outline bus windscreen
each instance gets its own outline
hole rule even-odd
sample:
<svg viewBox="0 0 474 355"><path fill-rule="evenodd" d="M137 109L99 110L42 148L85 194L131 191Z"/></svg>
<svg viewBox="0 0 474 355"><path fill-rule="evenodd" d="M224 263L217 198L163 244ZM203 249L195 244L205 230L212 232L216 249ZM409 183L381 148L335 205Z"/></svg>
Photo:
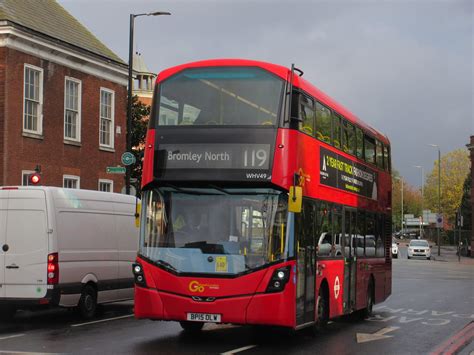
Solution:
<svg viewBox="0 0 474 355"><path fill-rule="evenodd" d="M208 67L187 69L167 79L158 86L158 98L155 103L152 120L155 126L184 126L222 125L233 126L263 125L276 126L281 105L284 86L284 81L272 74L262 69L253 67Z"/></svg>
<svg viewBox="0 0 474 355"><path fill-rule="evenodd" d="M143 198L142 230L139 251L141 255L170 271L182 273L237 274L253 270L275 261L285 260L293 254L293 241L287 241L288 210L287 212L287 194L271 189L233 189L160 187L162 188L145 191Z"/></svg>

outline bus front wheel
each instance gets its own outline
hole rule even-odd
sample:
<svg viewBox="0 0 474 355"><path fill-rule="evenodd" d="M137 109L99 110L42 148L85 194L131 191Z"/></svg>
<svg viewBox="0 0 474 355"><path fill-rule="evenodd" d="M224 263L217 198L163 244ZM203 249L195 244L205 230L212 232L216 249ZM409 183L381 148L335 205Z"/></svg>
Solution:
<svg viewBox="0 0 474 355"><path fill-rule="evenodd" d="M185 332L194 333L198 332L203 328L204 324L205 323L200 322L182 321L180 322L179 322L182 328Z"/></svg>
<svg viewBox="0 0 474 355"><path fill-rule="evenodd" d="M318 295L317 302L317 317L318 317L314 326L314 330L315 332L319 332L324 329L327 325L329 318L329 307L327 293L323 291L325 289L321 288Z"/></svg>

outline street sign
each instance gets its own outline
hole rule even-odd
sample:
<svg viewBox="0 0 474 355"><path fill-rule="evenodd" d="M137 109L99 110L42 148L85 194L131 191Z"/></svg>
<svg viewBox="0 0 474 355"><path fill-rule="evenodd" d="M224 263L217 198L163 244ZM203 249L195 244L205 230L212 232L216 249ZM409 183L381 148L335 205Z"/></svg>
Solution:
<svg viewBox="0 0 474 355"><path fill-rule="evenodd" d="M443 216L440 214L438 214L436 218L436 227L438 228L442 228L443 226Z"/></svg>
<svg viewBox="0 0 474 355"><path fill-rule="evenodd" d="M122 154L121 159L122 164L126 166L134 164L136 161L136 159L134 155L130 152L126 152Z"/></svg>
<svg viewBox="0 0 474 355"><path fill-rule="evenodd" d="M126 170L125 167L117 166L115 167L106 167L106 173L111 174L125 174Z"/></svg>

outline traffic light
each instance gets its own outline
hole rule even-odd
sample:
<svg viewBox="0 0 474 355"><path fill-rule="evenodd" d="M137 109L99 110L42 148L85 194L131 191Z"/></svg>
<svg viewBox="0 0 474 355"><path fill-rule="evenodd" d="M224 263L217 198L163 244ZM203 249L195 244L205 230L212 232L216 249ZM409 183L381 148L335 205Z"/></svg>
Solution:
<svg viewBox="0 0 474 355"><path fill-rule="evenodd" d="M37 172L36 172L29 175L29 185L33 185L34 186L39 184L41 180L41 175Z"/></svg>
<svg viewBox="0 0 474 355"><path fill-rule="evenodd" d="M41 180L41 166L39 165L37 165L35 169L35 172L29 175L28 180L28 185L35 186L40 184Z"/></svg>

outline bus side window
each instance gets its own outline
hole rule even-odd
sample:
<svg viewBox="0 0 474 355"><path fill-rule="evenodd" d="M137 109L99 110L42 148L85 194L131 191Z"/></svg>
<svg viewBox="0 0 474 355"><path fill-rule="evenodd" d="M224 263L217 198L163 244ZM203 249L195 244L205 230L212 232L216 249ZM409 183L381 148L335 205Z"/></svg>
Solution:
<svg viewBox="0 0 474 355"><path fill-rule="evenodd" d="M315 133L316 138L331 145L331 129L332 123L331 116L331 112L329 109L318 102L316 102L316 135Z"/></svg>
<svg viewBox="0 0 474 355"><path fill-rule="evenodd" d="M376 256L376 240L377 232L375 215L372 213L367 213L366 225L365 248L365 255L368 257L372 257Z"/></svg>
<svg viewBox="0 0 474 355"><path fill-rule="evenodd" d="M384 144L383 147L384 165L384 167L386 171L390 171L390 163L389 148L388 146Z"/></svg>
<svg viewBox="0 0 474 355"><path fill-rule="evenodd" d="M331 255L335 257L342 257L343 253L342 252L342 239L341 241L342 233L342 214L341 207L339 206L335 206L333 210L334 210L333 217L333 232L332 251Z"/></svg>
<svg viewBox="0 0 474 355"><path fill-rule="evenodd" d="M301 120L299 124L299 130L314 137L314 107L312 99L311 99L304 95L300 95L300 108L299 112Z"/></svg>
<svg viewBox="0 0 474 355"><path fill-rule="evenodd" d="M341 149L341 118L339 115L335 114L333 116L333 144L336 148Z"/></svg>
<svg viewBox="0 0 474 355"><path fill-rule="evenodd" d="M342 127L342 150L347 153L352 154L354 154L355 146L355 137L354 126L350 123L347 121L343 119L342 122L343 122Z"/></svg>
<svg viewBox="0 0 474 355"><path fill-rule="evenodd" d="M377 165L380 169L384 169L383 149L383 147L382 143L378 140L376 140L376 161Z"/></svg>
<svg viewBox="0 0 474 355"><path fill-rule="evenodd" d="M376 256L379 257L383 257L385 253L384 238L384 224L383 215L378 213L377 218L377 226L376 247Z"/></svg>
<svg viewBox="0 0 474 355"><path fill-rule="evenodd" d="M376 165L376 160L375 139L366 135L364 135L364 141L365 161L372 164Z"/></svg>
<svg viewBox="0 0 474 355"><path fill-rule="evenodd" d="M357 158L362 159L364 159L364 149L363 138L363 134L362 130L358 127L357 126L355 130L356 150L356 154Z"/></svg>
<svg viewBox="0 0 474 355"><path fill-rule="evenodd" d="M325 202L319 202L317 206L316 213L316 224L315 233L317 240L317 255L321 257L330 256L332 248L333 242L331 226L331 213L330 206Z"/></svg>
<svg viewBox="0 0 474 355"><path fill-rule="evenodd" d="M357 239L356 237L357 243L352 247L356 248L355 251L357 256L363 256L364 254L365 237L366 233L366 213L363 211L358 210L357 213L356 233Z"/></svg>

